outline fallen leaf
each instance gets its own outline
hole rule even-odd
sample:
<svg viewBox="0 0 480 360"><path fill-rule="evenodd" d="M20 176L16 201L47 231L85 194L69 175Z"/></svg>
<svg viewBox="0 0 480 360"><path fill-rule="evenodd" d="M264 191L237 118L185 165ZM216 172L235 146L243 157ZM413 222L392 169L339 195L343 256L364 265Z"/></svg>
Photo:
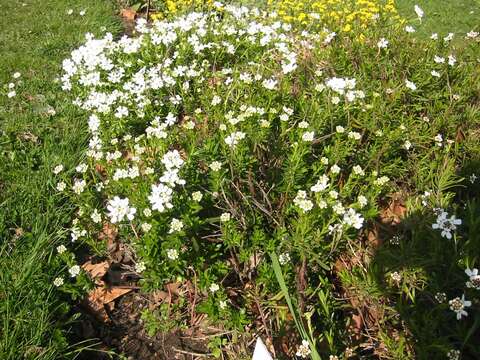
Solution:
<svg viewBox="0 0 480 360"><path fill-rule="evenodd" d="M120 297L132 291L134 289L128 288L116 287L108 288L104 286L96 287L94 290L90 291L85 301L87 307L101 320L105 322L109 320L107 312L105 306Z"/></svg>
<svg viewBox="0 0 480 360"><path fill-rule="evenodd" d="M92 264L90 260L82 265L82 268L87 272L97 285L102 285L103 281L101 280L108 270L110 266L108 262L106 261L95 264Z"/></svg>

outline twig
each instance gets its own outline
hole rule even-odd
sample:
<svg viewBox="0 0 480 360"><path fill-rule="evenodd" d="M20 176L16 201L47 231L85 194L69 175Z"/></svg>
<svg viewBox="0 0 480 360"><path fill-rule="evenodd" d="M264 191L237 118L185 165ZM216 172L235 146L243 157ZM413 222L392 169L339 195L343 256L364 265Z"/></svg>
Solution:
<svg viewBox="0 0 480 360"><path fill-rule="evenodd" d="M200 357L207 358L211 356L213 355L211 354L204 354L191 352L183 350L178 349L175 347L173 347L173 350L176 352L188 355Z"/></svg>

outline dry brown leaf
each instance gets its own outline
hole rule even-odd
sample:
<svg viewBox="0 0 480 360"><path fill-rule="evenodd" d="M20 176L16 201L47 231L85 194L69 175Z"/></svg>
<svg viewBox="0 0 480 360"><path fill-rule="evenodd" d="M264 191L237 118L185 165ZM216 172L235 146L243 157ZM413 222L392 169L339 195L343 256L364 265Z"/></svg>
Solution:
<svg viewBox="0 0 480 360"><path fill-rule="evenodd" d="M103 282L102 282L101 278L105 275L108 270L110 266L108 262L106 261L95 264L92 264L90 260L82 265L82 268L87 272L97 285L102 285Z"/></svg>
<svg viewBox="0 0 480 360"><path fill-rule="evenodd" d="M380 214L380 217L383 223L388 224L395 225L399 224L404 217L407 211L405 204L400 194L396 193L397 194L393 194L391 202L389 204L388 208L384 209Z"/></svg>
<svg viewBox="0 0 480 360"><path fill-rule="evenodd" d="M136 14L135 10L134 10L130 8L125 8L121 10L121 16L125 19L129 21L134 21L136 17L137 14Z"/></svg>
<svg viewBox="0 0 480 360"><path fill-rule="evenodd" d="M91 291L89 293L85 301L87 306L100 320L104 321L108 321L108 315L105 308L105 305L110 303L122 296L132 291L132 289L130 288L115 287L109 288L102 286L103 287L98 287Z"/></svg>

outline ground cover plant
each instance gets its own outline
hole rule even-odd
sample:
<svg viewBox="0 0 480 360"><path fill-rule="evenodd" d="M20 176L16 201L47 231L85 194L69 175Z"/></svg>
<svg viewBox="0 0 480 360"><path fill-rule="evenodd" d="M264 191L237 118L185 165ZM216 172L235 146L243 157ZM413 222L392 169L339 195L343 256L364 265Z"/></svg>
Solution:
<svg viewBox="0 0 480 360"><path fill-rule="evenodd" d="M104 287L114 276L131 278L148 304L141 308L142 327L151 335L183 329L186 334L198 333L207 339L207 357L251 359L253 340L260 335L276 358L478 359L479 325L478 222L479 78L478 56L479 36L475 29L428 34L429 11L418 6L401 9L401 19L390 2L301 2L278 1L257 9L216 3L189 3L166 11L162 20L149 23L139 18L134 35L117 37L107 32L86 35L85 42L66 59L56 89L77 107L88 136L85 147L76 133L64 140L77 146L64 157L40 163L50 191L64 206L44 226L67 227L67 231L44 231L48 245L38 239L20 251L7 242L5 250L9 264L22 263L20 254L32 254L25 266L32 270L23 277L30 280L34 262L44 262L46 273L30 291L44 287L50 296L40 310L49 319L59 296L70 297L74 303L85 297L93 312L107 322L113 308L110 300L132 291L132 287ZM14 319L4 316L4 324L18 334L2 331L9 357L54 358L67 346L59 329L49 348L44 344L45 335L54 331L40 326L33 345ZM12 104L22 92L22 75L13 74L4 90L4 99ZM23 320L30 315L27 308L15 305ZM6 288L15 283L13 272L4 282ZM5 230L19 224L4 220ZM177 354L191 357L203 355L181 351ZM11 344L21 337L21 346L16 350ZM63 357L73 357L76 353L65 349ZM3 294L13 300L14 291ZM48 209L60 208L54 201Z"/></svg>
<svg viewBox="0 0 480 360"><path fill-rule="evenodd" d="M353 21L351 30L343 27L309 31L300 23L288 24L277 15L261 9L215 4L210 12L192 12L148 25L143 19L136 24L137 35L114 40L110 33L101 38L90 37L63 62L62 88L71 94L73 103L85 111L91 137L85 159L75 167L75 175L65 174L63 163L54 167L58 191L68 195L78 208L70 230L70 245L58 248L58 259L68 265L68 272L54 280L59 289L76 296L93 285L71 251L86 244L100 257L108 258L111 242L120 242L129 254L126 264L139 276L142 290L150 293L174 283L184 296L175 303L147 310L144 319L153 332L168 327L194 326L193 320L202 313L204 321L241 334L253 326L273 342L291 333L291 316L297 318L298 344L278 353L277 357L317 358L363 356L387 358L454 358L461 352L464 358L477 358L478 322L477 218L475 152L478 147L478 32L461 33L462 45L453 45L454 34L434 34L425 42L413 36L425 16L422 8L414 7L411 21L400 21L381 11L367 27ZM210 343L214 356L239 341ZM282 303L291 297L290 310Z"/></svg>

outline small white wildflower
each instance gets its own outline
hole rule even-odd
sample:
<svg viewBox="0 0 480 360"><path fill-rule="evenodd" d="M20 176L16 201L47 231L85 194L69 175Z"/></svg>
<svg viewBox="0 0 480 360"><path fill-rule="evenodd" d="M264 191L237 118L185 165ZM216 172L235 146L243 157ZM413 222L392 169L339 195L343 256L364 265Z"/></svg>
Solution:
<svg viewBox="0 0 480 360"><path fill-rule="evenodd" d="M64 167L62 164L58 164L60 165L55 166L54 170L53 168L53 173L57 175L58 174L62 171L63 171Z"/></svg>
<svg viewBox="0 0 480 360"><path fill-rule="evenodd" d="M469 180L471 184L472 182L472 184L476 182L477 178L478 178L476 174L474 174L474 173L470 175Z"/></svg>
<svg viewBox="0 0 480 360"><path fill-rule="evenodd" d="M366 197L362 195L359 195L358 198L358 202L361 208L365 207L368 203L368 201Z"/></svg>
<svg viewBox="0 0 480 360"><path fill-rule="evenodd" d="M301 121L298 125L298 127L304 129L309 127L309 123L305 121Z"/></svg>
<svg viewBox="0 0 480 360"><path fill-rule="evenodd" d="M215 106L221 103L222 100L220 96L216 95L212 98L212 100L211 104L214 106Z"/></svg>
<svg viewBox="0 0 480 360"><path fill-rule="evenodd" d="M365 174L365 173L361 166L359 165L355 165L352 170L355 175L364 176Z"/></svg>
<svg viewBox="0 0 480 360"><path fill-rule="evenodd" d="M414 10L420 20L422 19L424 15L424 11L417 5L415 5L414 8Z"/></svg>
<svg viewBox="0 0 480 360"><path fill-rule="evenodd" d="M327 157L322 157L320 160L321 164L324 165L328 165L329 161Z"/></svg>
<svg viewBox="0 0 480 360"><path fill-rule="evenodd" d="M438 78L441 77L441 74L438 72L434 70L432 70L431 73L431 75Z"/></svg>
<svg viewBox="0 0 480 360"><path fill-rule="evenodd" d="M170 228L168 233L170 234L172 233L181 231L183 229L184 225L182 221L175 218L173 218L170 224Z"/></svg>
<svg viewBox="0 0 480 360"><path fill-rule="evenodd" d="M62 182L58 182L56 186L56 189L61 192L65 190L67 185L65 182L61 181Z"/></svg>
<svg viewBox="0 0 480 360"><path fill-rule="evenodd" d="M305 132L302 136L302 140L306 142L310 142L314 140L314 131L310 131L312 132Z"/></svg>
<svg viewBox="0 0 480 360"><path fill-rule="evenodd" d="M328 187L329 179L326 175L322 175L315 185L312 186L310 190L313 192L320 192L324 190Z"/></svg>
<svg viewBox="0 0 480 360"><path fill-rule="evenodd" d="M21 73L20 72L16 72L13 74L13 78L16 79L20 78L21 77Z"/></svg>
<svg viewBox="0 0 480 360"><path fill-rule="evenodd" d="M151 230L152 226L150 223L145 223L147 222L143 223L142 222L141 227L142 231L145 233L149 232Z"/></svg>
<svg viewBox="0 0 480 360"><path fill-rule="evenodd" d="M93 222L98 224L99 223L100 223L102 219L101 215L98 211L97 209L94 209L93 213L91 214L91 218Z"/></svg>
<svg viewBox="0 0 480 360"><path fill-rule="evenodd" d="M479 290L480 290L480 276L479 271L476 267L472 269L468 268L465 270L465 274L469 277L469 279L466 283L467 288L473 288Z"/></svg>
<svg viewBox="0 0 480 360"><path fill-rule="evenodd" d="M416 31L415 28L409 25L408 24L405 28L405 31L408 33L414 33Z"/></svg>
<svg viewBox="0 0 480 360"><path fill-rule="evenodd" d="M341 169L338 165L334 164L330 169L330 171L334 174L338 174L341 170Z"/></svg>
<svg viewBox="0 0 480 360"><path fill-rule="evenodd" d="M339 133L343 133L345 132L345 128L342 126L338 125L337 127L336 125L336 132Z"/></svg>
<svg viewBox="0 0 480 360"><path fill-rule="evenodd" d="M220 288L220 286L218 284L214 283L212 283L209 288L210 292L213 293L217 292Z"/></svg>
<svg viewBox="0 0 480 360"><path fill-rule="evenodd" d="M64 283L64 279L62 277L58 277L56 278L55 278L53 282L54 286L59 287L63 285Z"/></svg>
<svg viewBox="0 0 480 360"><path fill-rule="evenodd" d="M220 221L223 222L228 222L231 218L231 214L227 212L223 213L222 213L220 217Z"/></svg>
<svg viewBox="0 0 480 360"><path fill-rule="evenodd" d="M402 279L402 278L401 274L396 271L392 273L390 273L390 277L395 283L399 283Z"/></svg>
<svg viewBox="0 0 480 360"><path fill-rule="evenodd" d="M223 300L219 301L219 308L223 310L225 310L226 309L228 305L227 306L227 301Z"/></svg>
<svg viewBox="0 0 480 360"><path fill-rule="evenodd" d="M311 353L310 347L309 346L309 342L305 340L302 340L302 344L298 347L296 354L296 356L300 357L305 359L308 358Z"/></svg>
<svg viewBox="0 0 480 360"><path fill-rule="evenodd" d="M62 254L67 251L67 248L63 245L58 245L56 249L58 254Z"/></svg>
<svg viewBox="0 0 480 360"><path fill-rule="evenodd" d="M77 194L81 194L84 190L86 186L86 181L82 179L76 179L72 187L73 191Z"/></svg>
<svg viewBox="0 0 480 360"><path fill-rule="evenodd" d="M217 161L213 161L209 166L212 171L216 172L220 170L222 165L221 162Z"/></svg>
<svg viewBox="0 0 480 360"><path fill-rule="evenodd" d="M144 262L142 260L141 262L137 262L135 265L135 272L139 274L145 271L146 270L146 266Z"/></svg>
<svg viewBox="0 0 480 360"><path fill-rule="evenodd" d="M455 298L449 301L449 305L451 310L455 312L457 320L461 320L463 316L468 317L468 312L464 309L471 306L472 302L465 299L465 295L463 293L462 298L458 297Z"/></svg>
<svg viewBox="0 0 480 360"><path fill-rule="evenodd" d="M447 356L448 360L460 360L461 351L454 349L452 349L447 352Z"/></svg>
<svg viewBox="0 0 480 360"><path fill-rule="evenodd" d="M415 91L417 88L415 84L416 83L412 83L414 82L408 80L407 78L405 81L405 86L411 90Z"/></svg>
<svg viewBox="0 0 480 360"><path fill-rule="evenodd" d="M348 133L348 138L356 140L360 140L361 139L361 135L360 133L351 131L351 132Z"/></svg>
<svg viewBox="0 0 480 360"><path fill-rule="evenodd" d="M70 273L71 277L75 277L79 275L80 274L80 270L81 270L79 265L75 265L70 268L69 268L68 272Z"/></svg>
<svg viewBox="0 0 480 360"><path fill-rule="evenodd" d="M297 193L296 197L294 198L293 203L300 208L303 212L307 212L311 210L313 207L313 202L308 199L307 200L307 196L306 191L300 190Z"/></svg>
<svg viewBox="0 0 480 360"><path fill-rule="evenodd" d="M123 199L117 196L116 195L113 199L108 201L107 205L107 209L109 212L108 216L109 216L112 223L121 222L125 217L129 220L133 220L136 210L135 208L129 206L129 199L125 198Z"/></svg>
<svg viewBox="0 0 480 360"><path fill-rule="evenodd" d="M170 260L174 261L177 260L179 255L177 250L175 249L168 249L167 252L167 256Z"/></svg>
<svg viewBox="0 0 480 360"><path fill-rule="evenodd" d="M147 208L146 207L143 211L144 216L149 217L153 214L152 213L151 209Z"/></svg>
<svg viewBox="0 0 480 360"><path fill-rule="evenodd" d="M384 38L382 38L378 41L377 46L377 47L381 49L383 48L387 48L389 43L389 41Z"/></svg>
<svg viewBox="0 0 480 360"><path fill-rule="evenodd" d="M280 264L283 265L284 265L290 262L291 261L290 254L286 252L280 254L278 259Z"/></svg>
<svg viewBox="0 0 480 360"><path fill-rule="evenodd" d="M200 202L202 200L203 196L203 194L199 191L197 191L192 193L192 199L197 202Z"/></svg>
<svg viewBox="0 0 480 360"><path fill-rule="evenodd" d="M408 140L406 140L403 145L403 146L406 150L410 150L412 146L412 143Z"/></svg>
<svg viewBox="0 0 480 360"><path fill-rule="evenodd" d="M14 90L12 90L8 92L7 95L8 98L12 98L16 96L16 91Z"/></svg>
<svg viewBox="0 0 480 360"><path fill-rule="evenodd" d="M446 302L447 298L447 295L443 292L437 292L434 297L435 297L435 299L438 303L442 303Z"/></svg>

